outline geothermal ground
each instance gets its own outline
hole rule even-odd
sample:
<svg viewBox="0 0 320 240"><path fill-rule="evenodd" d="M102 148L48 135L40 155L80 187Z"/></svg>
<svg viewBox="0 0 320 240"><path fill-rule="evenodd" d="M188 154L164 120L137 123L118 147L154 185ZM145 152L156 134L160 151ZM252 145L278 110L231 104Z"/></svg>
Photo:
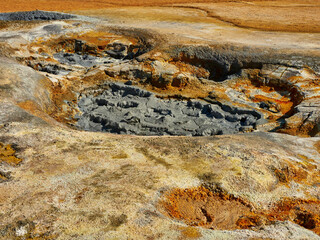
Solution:
<svg viewBox="0 0 320 240"><path fill-rule="evenodd" d="M320 239L320 100L320 5L316 0L280 1L230 1L136 0L131 2L110 0L92 1L73 0L35 1L10 0L1 4L0 17L0 239L201 239Z"/></svg>

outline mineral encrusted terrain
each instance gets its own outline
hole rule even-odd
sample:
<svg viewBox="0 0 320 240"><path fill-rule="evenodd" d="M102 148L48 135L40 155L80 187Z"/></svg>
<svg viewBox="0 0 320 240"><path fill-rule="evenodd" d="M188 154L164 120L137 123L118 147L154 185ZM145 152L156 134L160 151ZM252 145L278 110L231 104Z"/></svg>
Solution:
<svg viewBox="0 0 320 240"><path fill-rule="evenodd" d="M301 33L292 31L301 27L283 23L279 24L281 32L269 32L278 28L257 26L240 14L263 6L262 23L272 22L269 8L298 10L319 6L311 1L300 1L292 5L285 1L261 1L213 3L177 3L169 6L122 8L74 11L66 13L40 11L5 13L0 15L0 239L285 239L320 239L320 109L319 97L320 63L320 34L315 27ZM224 21L223 3L227 11L232 6L243 10ZM86 5L95 6L90 0Z"/></svg>

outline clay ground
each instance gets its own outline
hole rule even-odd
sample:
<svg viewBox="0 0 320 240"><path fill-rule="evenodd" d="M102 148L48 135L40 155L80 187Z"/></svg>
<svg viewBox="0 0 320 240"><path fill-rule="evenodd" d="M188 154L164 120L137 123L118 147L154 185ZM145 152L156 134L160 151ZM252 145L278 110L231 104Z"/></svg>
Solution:
<svg viewBox="0 0 320 240"><path fill-rule="evenodd" d="M79 0L56 0L52 1L40 0L13 0L11 1L0 1L1 5L0 12L39 10L58 11L97 10L97 15L103 9L109 9L113 12L118 12L120 7L136 6L151 7L156 7L171 6L176 10L184 8L202 11L206 18L201 20L193 17L186 16L183 21L202 21L206 22L219 20L239 27L263 30L279 31L298 32L311 32L313 33L320 32L320 14L319 16L320 4L318 0L306 0L290 1L286 0L274 1L257 1L253 0L247 1L242 1L238 0L232 1L216 0L212 1L206 0L139 0L132 1L104 0L91 0L87 1ZM152 11L147 14L138 15L138 18L159 18L158 10ZM126 11L126 17L136 17L136 9ZM162 18L172 18L171 14L168 16L162 14Z"/></svg>

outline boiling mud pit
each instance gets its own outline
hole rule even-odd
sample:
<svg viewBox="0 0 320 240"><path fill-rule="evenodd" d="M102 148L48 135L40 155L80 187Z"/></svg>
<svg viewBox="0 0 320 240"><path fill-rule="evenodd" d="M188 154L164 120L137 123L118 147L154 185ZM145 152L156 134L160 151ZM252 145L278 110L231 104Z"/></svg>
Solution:
<svg viewBox="0 0 320 240"><path fill-rule="evenodd" d="M82 113L77 123L79 128L90 131L98 131L122 134L153 135L182 135L205 136L236 133L248 129L253 129L262 118L258 112L243 109L233 108L223 105L209 104L203 101L195 100L187 101L171 100L165 100L158 98L152 93L134 86L130 86L118 83L109 83L109 89L97 96L91 95L83 96L79 102L79 107Z"/></svg>
<svg viewBox="0 0 320 240"><path fill-rule="evenodd" d="M294 108L304 99L300 88L287 80L291 76L301 77L304 73L299 66L288 67L280 65L277 57L263 57L254 55L248 60L246 54L242 56L229 50L210 49L206 47L190 48L175 46L166 53L172 57L170 61L153 54L164 52L164 46L158 44L153 35L142 31L128 32L123 36L123 32L114 30L109 33L102 29L98 31L76 34L75 28L81 25L71 25L63 27L57 23L51 24L42 27L42 34L52 33L58 36L52 39L41 39L30 44L32 57L18 58L21 62L48 78L53 84L53 110L48 110L48 114L59 121L81 130L109 132L119 134L197 136L206 136L255 131L276 131L285 127L284 119L299 111ZM43 11L16 13L18 18L24 16L25 20L32 16L42 19ZM43 15L51 19L50 13ZM127 84L120 83L127 81Z"/></svg>

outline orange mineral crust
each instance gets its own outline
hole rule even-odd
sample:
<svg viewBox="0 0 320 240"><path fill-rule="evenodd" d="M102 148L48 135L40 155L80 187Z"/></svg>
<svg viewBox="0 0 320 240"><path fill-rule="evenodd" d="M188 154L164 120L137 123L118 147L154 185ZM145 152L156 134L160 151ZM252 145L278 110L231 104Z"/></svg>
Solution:
<svg viewBox="0 0 320 240"><path fill-rule="evenodd" d="M218 189L211 191L204 187L197 187L186 189L174 189L164 194L163 198L159 201L159 207L164 213L172 218L180 220L191 226L200 226L212 229L226 230L239 229L243 229L270 224L275 221L284 221L288 220L313 231L318 234L320 233L320 202L316 200L284 199L277 202L267 211L259 210L258 208L254 208L252 203L227 193Z"/></svg>

